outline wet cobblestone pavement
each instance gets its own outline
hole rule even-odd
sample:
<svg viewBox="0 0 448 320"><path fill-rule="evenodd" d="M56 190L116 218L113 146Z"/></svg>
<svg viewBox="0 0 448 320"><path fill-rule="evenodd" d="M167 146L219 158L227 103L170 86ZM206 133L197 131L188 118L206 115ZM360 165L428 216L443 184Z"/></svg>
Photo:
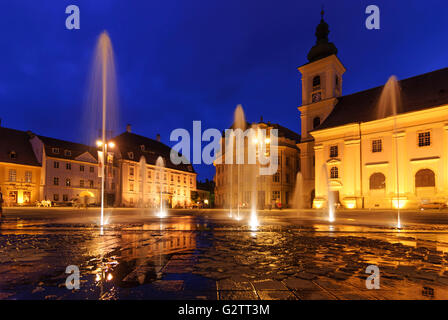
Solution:
<svg viewBox="0 0 448 320"><path fill-rule="evenodd" d="M222 215L190 214L184 212L174 214L163 220L138 216L128 223L117 222L109 224L101 236L99 229L86 218L86 223L59 221L53 217L19 218L9 214L2 222L0 240L0 299L7 299L267 299L448 299L448 237L444 225L410 225L399 231L389 227L336 224L331 226L317 221L301 220L285 222L284 217L268 216L260 218L261 224L256 230L252 230L242 222L229 220ZM68 265L79 266L81 279L80 290L68 290L65 285ZM380 290L366 289L366 267L373 264L380 268Z"/></svg>

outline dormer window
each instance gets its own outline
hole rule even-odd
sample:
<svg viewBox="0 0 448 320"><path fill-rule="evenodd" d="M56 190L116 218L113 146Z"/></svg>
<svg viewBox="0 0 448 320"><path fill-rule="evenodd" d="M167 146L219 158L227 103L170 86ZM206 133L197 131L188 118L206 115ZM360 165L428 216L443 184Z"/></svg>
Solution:
<svg viewBox="0 0 448 320"><path fill-rule="evenodd" d="M52 153L55 154L59 154L60 150L59 152L59 148L52 148Z"/></svg>
<svg viewBox="0 0 448 320"><path fill-rule="evenodd" d="M17 153L15 151L11 151L9 154L11 160L16 160L17 158Z"/></svg>
<svg viewBox="0 0 448 320"><path fill-rule="evenodd" d="M128 155L129 159L134 159L134 153L132 152L128 152Z"/></svg>
<svg viewBox="0 0 448 320"><path fill-rule="evenodd" d="M64 150L64 155L67 156L71 156L71 151L69 150Z"/></svg>
<svg viewBox="0 0 448 320"><path fill-rule="evenodd" d="M316 90L320 89L321 85L321 80L319 75L318 75L313 78L313 91Z"/></svg>
<svg viewBox="0 0 448 320"><path fill-rule="evenodd" d="M145 151L145 146L144 145L140 145L140 147L141 151Z"/></svg>

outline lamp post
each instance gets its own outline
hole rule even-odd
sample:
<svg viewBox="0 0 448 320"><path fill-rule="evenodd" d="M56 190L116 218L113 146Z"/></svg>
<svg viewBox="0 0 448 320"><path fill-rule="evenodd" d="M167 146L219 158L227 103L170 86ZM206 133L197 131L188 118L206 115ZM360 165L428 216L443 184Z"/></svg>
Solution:
<svg viewBox="0 0 448 320"><path fill-rule="evenodd" d="M105 183L105 169L107 158L107 152L108 146L111 150L115 145L113 141L106 142L105 139L105 135L103 135L103 139L96 142L97 146L102 148L102 153L101 174L101 218L100 223L101 229L104 225L104 203Z"/></svg>

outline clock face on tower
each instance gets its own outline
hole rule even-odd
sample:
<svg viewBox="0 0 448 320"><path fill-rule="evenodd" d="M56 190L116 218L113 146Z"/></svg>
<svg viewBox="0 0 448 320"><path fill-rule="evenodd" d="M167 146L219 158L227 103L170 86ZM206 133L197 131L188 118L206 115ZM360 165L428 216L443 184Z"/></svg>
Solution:
<svg viewBox="0 0 448 320"><path fill-rule="evenodd" d="M317 102L321 100L321 92L316 92L318 93L313 93L312 96L312 100L313 104L315 102Z"/></svg>

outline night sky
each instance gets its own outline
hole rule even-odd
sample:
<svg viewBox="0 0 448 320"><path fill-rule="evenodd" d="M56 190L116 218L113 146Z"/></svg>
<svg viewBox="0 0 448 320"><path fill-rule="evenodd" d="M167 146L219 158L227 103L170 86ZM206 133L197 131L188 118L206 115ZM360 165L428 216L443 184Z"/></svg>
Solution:
<svg viewBox="0 0 448 320"><path fill-rule="evenodd" d="M31 130L39 134L78 142L93 143L83 139L85 99L95 43L101 31L107 30L112 40L116 59L119 102L119 133L123 132L127 123L132 124L132 131L153 138L160 132L163 142L172 145L168 137L174 128L192 129L192 120L202 120L203 129L212 127L222 130L231 124L235 106L242 103L248 121L259 121L261 115L265 120L277 123L299 132L300 122L297 107L300 103L300 80L297 67L307 62L306 55L315 42L314 31L320 19L321 4L325 4L325 19L330 27L330 40L339 49L338 57L347 69L343 79L343 95L384 84L392 73L401 79L448 66L448 7L445 1L390 1L347 1L199 0L132 1L126 0L54 0L0 1L0 32L1 38L0 61L0 99L2 126L23 130ZM381 30L365 29L365 7L370 4L379 5L381 12ZM65 7L71 4L79 5L81 30L66 30L65 25ZM200 179L213 178L213 166L195 166Z"/></svg>

